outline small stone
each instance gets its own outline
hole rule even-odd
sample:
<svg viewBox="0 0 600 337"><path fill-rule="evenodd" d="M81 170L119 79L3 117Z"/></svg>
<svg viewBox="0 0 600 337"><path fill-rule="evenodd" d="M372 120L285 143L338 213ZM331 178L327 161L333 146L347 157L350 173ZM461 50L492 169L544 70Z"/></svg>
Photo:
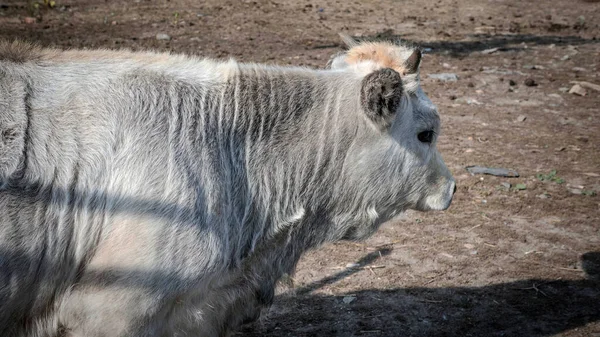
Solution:
<svg viewBox="0 0 600 337"><path fill-rule="evenodd" d="M562 92L568 92L569 90L569 88L567 87L560 87L558 90Z"/></svg>
<svg viewBox="0 0 600 337"><path fill-rule="evenodd" d="M542 199L549 199L550 197L550 195L546 193L543 193L538 195L535 197Z"/></svg>
<svg viewBox="0 0 600 337"><path fill-rule="evenodd" d="M344 296L342 300L344 304L349 304L357 299L356 298L355 296Z"/></svg>
<svg viewBox="0 0 600 337"><path fill-rule="evenodd" d="M471 98L467 98L466 101L467 104L470 105L482 105L484 104L480 102L475 99Z"/></svg>
<svg viewBox="0 0 600 337"><path fill-rule="evenodd" d="M464 244L463 246L467 249L471 249L475 248L475 245L471 244Z"/></svg>
<svg viewBox="0 0 600 337"><path fill-rule="evenodd" d="M171 38L168 34L162 33L160 33L156 35L156 39L159 40L164 40L168 41L172 39Z"/></svg>
<svg viewBox="0 0 600 337"><path fill-rule="evenodd" d="M499 48L492 48L490 49L486 49L480 52L483 54L491 54L499 50Z"/></svg>
<svg viewBox="0 0 600 337"><path fill-rule="evenodd" d="M527 78L524 82L525 85L531 87L536 86L538 85L536 81L531 78Z"/></svg>
<svg viewBox="0 0 600 337"><path fill-rule="evenodd" d="M439 73L437 74L428 74L428 77L434 79L436 79L443 82L455 82L458 80L458 76L456 74L452 73Z"/></svg>
<svg viewBox="0 0 600 337"><path fill-rule="evenodd" d="M510 183L506 182L502 182L501 185L502 186L507 189L507 190L511 188L512 185Z"/></svg>
<svg viewBox="0 0 600 337"><path fill-rule="evenodd" d="M360 267L360 264L354 263L348 263L346 266L346 268L356 268Z"/></svg>
<svg viewBox="0 0 600 337"><path fill-rule="evenodd" d="M595 91L599 91L600 93L600 85L584 81L580 81L575 83L586 89L590 89Z"/></svg>
<svg viewBox="0 0 600 337"><path fill-rule="evenodd" d="M523 115L519 115L521 116L518 116L517 120L518 122L522 122L526 120L527 118L527 116Z"/></svg>
<svg viewBox="0 0 600 337"><path fill-rule="evenodd" d="M586 72L587 70L587 69L580 67L576 67L572 68L573 71L578 72Z"/></svg>
<svg viewBox="0 0 600 337"><path fill-rule="evenodd" d="M513 80L511 80L513 79L509 80L509 85L512 86L516 86L517 83Z"/></svg>
<svg viewBox="0 0 600 337"><path fill-rule="evenodd" d="M570 59L570 55L566 54L568 55L564 55L561 59L561 61L566 61Z"/></svg>
<svg viewBox="0 0 600 337"><path fill-rule="evenodd" d="M113 21L112 20L111 25L113 25L113 26L118 24L118 22L117 21Z"/></svg>
<svg viewBox="0 0 600 337"><path fill-rule="evenodd" d="M588 93L587 92L581 85L577 84L576 84L568 91L571 95L572 94L580 96L584 96Z"/></svg>
<svg viewBox="0 0 600 337"><path fill-rule="evenodd" d="M25 17L23 20L24 23L27 24L34 24L36 22L36 18L32 17Z"/></svg>
<svg viewBox="0 0 600 337"><path fill-rule="evenodd" d="M451 65L447 63L444 63L441 65L445 68L451 68Z"/></svg>
<svg viewBox="0 0 600 337"><path fill-rule="evenodd" d="M580 189L572 188L567 189L573 194L578 195L580 195L584 192Z"/></svg>

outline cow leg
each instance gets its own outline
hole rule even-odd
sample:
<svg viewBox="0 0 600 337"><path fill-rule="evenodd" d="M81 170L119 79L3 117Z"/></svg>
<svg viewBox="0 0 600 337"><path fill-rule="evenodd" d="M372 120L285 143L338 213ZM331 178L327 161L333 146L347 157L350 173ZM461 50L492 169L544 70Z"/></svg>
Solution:
<svg viewBox="0 0 600 337"><path fill-rule="evenodd" d="M285 273L290 273L297 262L302 251L293 240L288 240L290 233L282 232L264 244L246 259L242 267L215 281L209 290L185 295L181 304L176 304L169 318L170 322L182 336L213 337L229 336L242 325L257 320L263 311L271 305L275 296L275 286L280 277Z"/></svg>
<svg viewBox="0 0 600 337"><path fill-rule="evenodd" d="M161 268L157 234L161 228L162 223L150 218L124 216L114 217L111 229L99 244L92 258L85 268L81 276L61 305L59 316L60 321L73 337L119 337L156 336L157 332L148 330L153 317L159 313L165 302L168 294L172 296L172 292L180 286L180 280L162 264Z"/></svg>
<svg viewBox="0 0 600 337"><path fill-rule="evenodd" d="M167 317L168 324L183 336L206 337L220 337L229 336L233 333L243 324L254 321L260 317L261 311L270 305L274 297L274 283L265 281L262 288L250 283L245 278L228 279L221 287L207 291L200 291L183 295L179 300L173 303ZM166 334L160 337L172 336L172 334Z"/></svg>
<svg viewBox="0 0 600 337"><path fill-rule="evenodd" d="M157 291L134 286L130 287L119 283L131 284L132 280L124 278L113 278L111 283L101 285L77 286L66 299L60 311L60 320L68 332L70 337L118 337L157 336L159 331L148 331L149 318L155 316L161 305L163 295ZM115 275L102 274L95 277L95 281L113 277ZM81 280L85 283L90 277L85 277Z"/></svg>

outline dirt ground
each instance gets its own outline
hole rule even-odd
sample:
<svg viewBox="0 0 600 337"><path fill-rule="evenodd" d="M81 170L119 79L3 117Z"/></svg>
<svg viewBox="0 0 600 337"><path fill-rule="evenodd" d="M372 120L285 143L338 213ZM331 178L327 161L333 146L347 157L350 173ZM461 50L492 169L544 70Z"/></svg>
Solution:
<svg viewBox="0 0 600 337"><path fill-rule="evenodd" d="M296 274L281 286L275 304L261 321L244 327L241 336L600 336L600 195L600 140L600 92L589 89L584 97L565 92L578 80L600 84L600 2L577 0L521 1L517 0L319 1L266 0L246 1L136 0L56 1L56 7L29 10L26 1L0 1L0 38L31 40L45 46L65 47L150 49L245 61L324 67L330 55L341 50L338 31L365 39L396 39L420 45L425 51L422 66L422 85L443 116L439 147L459 186L452 207L446 212L408 213L401 219L385 225L374 237L363 243L340 242L311 252L302 259ZM468 174L465 166L478 165L515 169L521 176L515 179ZM427 76L436 73L455 73L459 80L445 83ZM170 39L157 39L157 34L168 34Z"/></svg>

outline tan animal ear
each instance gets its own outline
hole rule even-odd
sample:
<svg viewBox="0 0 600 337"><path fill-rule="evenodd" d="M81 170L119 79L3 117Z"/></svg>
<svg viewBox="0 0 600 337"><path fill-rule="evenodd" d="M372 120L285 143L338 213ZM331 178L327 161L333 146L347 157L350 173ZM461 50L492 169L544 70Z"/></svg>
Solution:
<svg viewBox="0 0 600 337"><path fill-rule="evenodd" d="M404 74L414 74L418 72L421 60L422 55L421 50L417 49L413 51L413 52L404 63L404 68L406 69L406 73Z"/></svg>
<svg viewBox="0 0 600 337"><path fill-rule="evenodd" d="M382 68L367 75L362 81L361 94L360 98L362 107L366 114L374 123L382 128L386 128L390 126L393 118L400 105L403 91L403 86L400 74L396 71L390 68Z"/></svg>
<svg viewBox="0 0 600 337"><path fill-rule="evenodd" d="M339 35L343 42L345 43L348 48L352 48L358 45L358 41L357 41L353 38L347 34L343 33L339 33Z"/></svg>

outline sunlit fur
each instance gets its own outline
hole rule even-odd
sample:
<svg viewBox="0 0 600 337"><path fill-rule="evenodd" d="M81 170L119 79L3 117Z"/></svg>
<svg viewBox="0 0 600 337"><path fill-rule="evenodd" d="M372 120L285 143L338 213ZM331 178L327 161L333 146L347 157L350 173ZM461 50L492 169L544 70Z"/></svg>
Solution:
<svg viewBox="0 0 600 337"><path fill-rule="evenodd" d="M275 283L285 273L291 273L303 251L341 239L362 239L373 233L382 222L407 209L443 209L448 207L454 182L434 146L418 142L416 134L429 127L439 133L439 119L435 109L419 87L417 74L405 74L402 103L390 129L381 131L366 117L358 100L363 76L384 66L375 59L346 60L344 54L327 70L221 62L176 55L103 51L64 51L41 49L24 44L2 43L0 53L0 335L29 337L172 336L224 336L252 318L273 301ZM411 50L399 46L398 64Z"/></svg>

